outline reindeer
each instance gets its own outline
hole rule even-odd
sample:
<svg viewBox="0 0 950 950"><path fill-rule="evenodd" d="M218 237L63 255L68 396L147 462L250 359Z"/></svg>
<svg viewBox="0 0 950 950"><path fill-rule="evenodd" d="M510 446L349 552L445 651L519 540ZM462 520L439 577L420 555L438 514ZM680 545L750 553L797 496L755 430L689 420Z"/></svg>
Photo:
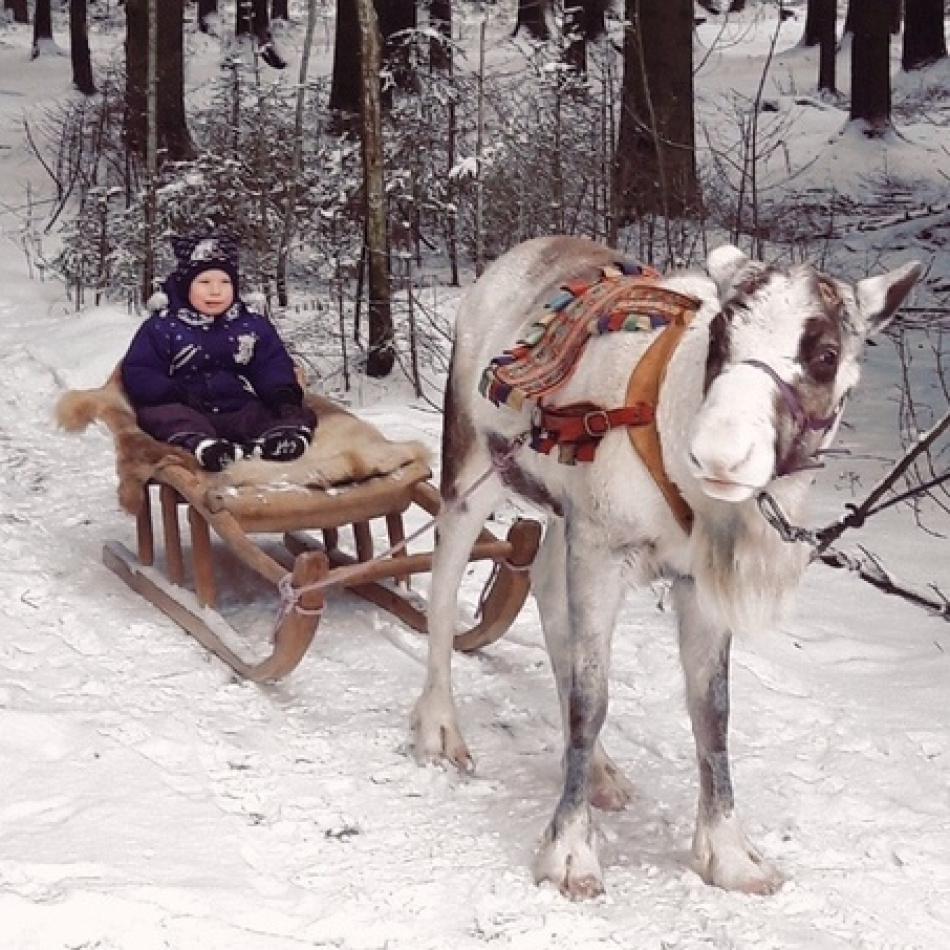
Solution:
<svg viewBox="0 0 950 950"><path fill-rule="evenodd" d="M545 534L531 576L559 697L564 734L563 789L536 856L535 876L574 900L598 896L604 888L591 807L617 811L629 803L632 787L598 740L607 712L611 639L626 582L637 585L669 579L699 773L698 813L692 845L693 866L706 883L741 892L771 894L783 878L748 840L736 815L727 744L730 645L733 635L772 624L794 591L808 561L806 545L785 543L760 513L756 497L766 489L792 520L801 518L817 457L832 441L846 398L859 379L859 359L865 339L887 325L923 270L917 262L850 285L803 265L782 267L760 264L730 245L711 251L704 271L673 272L656 285L692 301L693 313L660 373L654 417L658 464L634 447L627 424L612 426L603 408L622 406L635 369L665 333L618 332L590 338L565 383L547 401L546 410L592 406L581 422L600 437L592 460L570 465L523 444L525 438L549 435L545 419L527 399L518 410L483 397L479 383L495 357L507 350L562 286L620 265L629 266L617 252L584 239L556 236L531 240L502 255L475 284L461 305L446 395L441 480L444 507L432 570L427 677L412 716L414 751L419 762L447 762L468 773L475 764L458 726L450 675L460 582L475 535L506 492L514 492L547 511ZM471 493L469 489L493 466L493 474Z"/></svg>

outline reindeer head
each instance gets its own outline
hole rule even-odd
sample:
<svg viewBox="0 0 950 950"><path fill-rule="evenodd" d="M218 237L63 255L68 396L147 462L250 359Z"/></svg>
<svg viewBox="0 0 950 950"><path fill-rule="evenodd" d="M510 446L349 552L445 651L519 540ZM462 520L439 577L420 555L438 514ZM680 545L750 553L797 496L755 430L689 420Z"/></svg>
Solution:
<svg viewBox="0 0 950 950"><path fill-rule="evenodd" d="M852 286L819 273L807 264L781 268L752 261L736 248L727 246L712 251L706 267L718 290L720 308L710 322L704 402L695 419L690 438L690 469L707 496L731 502L743 502L775 479L813 466L816 454L832 441L846 397L859 378L859 357L866 339L887 325L923 270L916 261Z"/></svg>

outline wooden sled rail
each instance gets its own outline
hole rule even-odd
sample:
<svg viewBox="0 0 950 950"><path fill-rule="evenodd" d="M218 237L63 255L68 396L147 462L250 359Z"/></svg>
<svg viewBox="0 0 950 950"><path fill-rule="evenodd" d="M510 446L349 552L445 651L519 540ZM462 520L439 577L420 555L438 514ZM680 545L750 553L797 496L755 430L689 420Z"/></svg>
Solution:
<svg viewBox="0 0 950 950"><path fill-rule="evenodd" d="M240 675L256 682L272 681L288 674L301 662L313 640L328 593L337 588L346 589L383 608L416 631L426 633L426 603L408 587L410 576L431 571L434 532L427 532L425 551L406 551L404 515L414 507L430 517L436 515L442 502L424 463L410 462L391 474L337 489L244 487L239 489L209 487L208 478L174 464L159 468L143 492L143 503L136 521L137 552L111 541L105 545L103 563L130 587L161 610ZM516 521L502 539L483 529L471 553L471 561L490 560L496 565L483 594L478 622L457 636L455 648L471 652L496 640L507 631L525 601L530 584L527 570L537 552L541 528L534 520ZM257 661L243 656L241 636L216 608L220 553L223 548L275 588L275 608L281 608L269 655ZM379 557L374 546L374 523L383 524L391 555ZM162 538L156 538L154 500L157 495ZM344 529L353 535L349 551L339 546ZM181 509L185 507L188 542L183 537ZM281 540L275 552L274 535Z"/></svg>

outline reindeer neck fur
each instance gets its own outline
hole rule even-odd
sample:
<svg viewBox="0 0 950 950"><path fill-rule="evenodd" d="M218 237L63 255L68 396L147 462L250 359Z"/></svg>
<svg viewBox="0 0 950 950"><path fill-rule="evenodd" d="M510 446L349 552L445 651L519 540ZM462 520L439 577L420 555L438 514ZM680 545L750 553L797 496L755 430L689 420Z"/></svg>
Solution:
<svg viewBox="0 0 950 950"><path fill-rule="evenodd" d="M736 504L713 499L704 493L692 475L688 463L690 423L697 415L704 401L703 384L709 337L709 323L720 308L714 285L703 274L671 279L671 284L702 299L701 309L670 361L660 396L658 423L666 470L694 512L694 525L689 541L689 574L694 578L700 602L705 610L737 632L763 628L773 623L786 607L807 564L807 550L803 545L786 543L764 518L754 498ZM803 518L807 491L813 477L808 471L774 480L768 489L794 521Z"/></svg>

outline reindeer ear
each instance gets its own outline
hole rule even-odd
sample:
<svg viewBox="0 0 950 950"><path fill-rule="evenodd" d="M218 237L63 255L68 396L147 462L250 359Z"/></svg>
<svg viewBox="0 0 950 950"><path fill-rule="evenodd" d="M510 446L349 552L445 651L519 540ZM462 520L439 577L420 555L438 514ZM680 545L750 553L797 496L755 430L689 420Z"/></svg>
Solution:
<svg viewBox="0 0 950 950"><path fill-rule="evenodd" d="M892 319L903 301L923 272L923 265L919 262L914 261L885 274L859 281L855 287L855 298L870 335L882 330Z"/></svg>
<svg viewBox="0 0 950 950"><path fill-rule="evenodd" d="M720 298L726 297L734 286L736 277L746 266L750 261L749 257L738 248L732 245L723 245L711 251L707 259L707 271L718 287Z"/></svg>

